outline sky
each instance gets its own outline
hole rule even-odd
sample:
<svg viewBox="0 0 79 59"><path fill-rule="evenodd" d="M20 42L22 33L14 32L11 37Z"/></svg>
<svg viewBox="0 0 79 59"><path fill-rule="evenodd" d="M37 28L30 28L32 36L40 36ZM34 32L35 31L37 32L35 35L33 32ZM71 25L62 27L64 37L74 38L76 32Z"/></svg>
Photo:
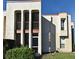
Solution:
<svg viewBox="0 0 79 59"><path fill-rule="evenodd" d="M75 0L41 0L42 2L41 8L42 6L41 10L42 8L42 14L55 14L61 12L66 12L71 15L72 21L75 21ZM3 9L6 10L6 0L3 0Z"/></svg>

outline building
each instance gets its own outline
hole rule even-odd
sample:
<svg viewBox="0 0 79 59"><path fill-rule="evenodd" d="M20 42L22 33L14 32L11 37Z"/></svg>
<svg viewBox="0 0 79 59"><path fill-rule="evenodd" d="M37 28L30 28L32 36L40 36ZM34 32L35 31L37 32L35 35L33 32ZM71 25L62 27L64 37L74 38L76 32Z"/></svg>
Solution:
<svg viewBox="0 0 79 59"><path fill-rule="evenodd" d="M12 0L8 0L7 3L7 7L5 12L4 13L4 36L3 41L4 39L4 45L6 45L5 43L7 42L9 47L11 48L16 47L20 47L21 45L28 46L30 47L28 48L32 48L36 50L34 51L38 53L41 55L42 53L51 52L57 51L62 52L72 52L72 37L71 32L72 34L71 29L71 16L66 13L65 12L54 15L41 15L41 1L39 0L16 0L18 1Z"/></svg>
<svg viewBox="0 0 79 59"><path fill-rule="evenodd" d="M46 48L43 51L49 51L49 48L50 50L54 50L54 49L61 52L72 52L72 35L71 34L73 33L71 32L71 16L68 14L64 12L58 14L55 14L55 15L43 15L43 17L42 17L43 19L42 20L43 20L43 23L42 23L43 25L42 25L43 26L42 29L44 30L42 32L43 32L43 40L45 41L43 43L44 45L43 45L44 47L43 48ZM47 41L49 39L50 43L48 43L48 41ZM48 49L49 44L52 48L49 47ZM48 37L47 34L48 34ZM46 34L46 35L45 34ZM48 43L48 44L47 43Z"/></svg>

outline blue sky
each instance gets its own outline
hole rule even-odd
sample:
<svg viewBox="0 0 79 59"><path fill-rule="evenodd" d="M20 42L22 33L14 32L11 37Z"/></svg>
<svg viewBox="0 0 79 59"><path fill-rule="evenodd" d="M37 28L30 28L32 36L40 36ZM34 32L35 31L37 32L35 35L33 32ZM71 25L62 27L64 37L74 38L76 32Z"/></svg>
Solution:
<svg viewBox="0 0 79 59"><path fill-rule="evenodd" d="M72 18L72 21L76 20L75 19L75 0L42 0L42 14L53 14L61 12L68 12L66 13L71 14ZM3 0L3 8L5 11L6 7L6 0Z"/></svg>

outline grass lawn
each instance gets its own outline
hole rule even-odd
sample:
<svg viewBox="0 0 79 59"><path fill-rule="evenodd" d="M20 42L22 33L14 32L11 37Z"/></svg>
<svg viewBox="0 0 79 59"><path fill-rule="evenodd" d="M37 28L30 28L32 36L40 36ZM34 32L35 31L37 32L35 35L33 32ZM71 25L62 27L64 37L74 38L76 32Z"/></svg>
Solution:
<svg viewBox="0 0 79 59"><path fill-rule="evenodd" d="M42 59L75 59L75 53L51 53L47 54L44 54L42 57Z"/></svg>

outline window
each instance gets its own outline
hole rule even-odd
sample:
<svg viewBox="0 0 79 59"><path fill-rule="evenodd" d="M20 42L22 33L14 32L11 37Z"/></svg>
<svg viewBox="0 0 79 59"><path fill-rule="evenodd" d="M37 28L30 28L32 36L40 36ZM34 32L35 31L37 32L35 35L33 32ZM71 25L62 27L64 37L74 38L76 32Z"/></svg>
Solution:
<svg viewBox="0 0 79 59"><path fill-rule="evenodd" d="M60 37L60 48L65 48L65 38L64 37Z"/></svg>
<svg viewBox="0 0 79 59"><path fill-rule="evenodd" d="M24 25L24 29L29 29L29 23L25 22Z"/></svg>
<svg viewBox="0 0 79 59"><path fill-rule="evenodd" d="M32 29L38 29L39 27L39 10L32 10Z"/></svg>
<svg viewBox="0 0 79 59"><path fill-rule="evenodd" d="M32 38L32 46L38 46L38 38Z"/></svg>
<svg viewBox="0 0 79 59"><path fill-rule="evenodd" d="M39 23L32 23L32 28L34 29L38 29L39 27Z"/></svg>
<svg viewBox="0 0 79 59"><path fill-rule="evenodd" d="M20 47L20 42L21 34L20 33L16 33L16 46Z"/></svg>
<svg viewBox="0 0 79 59"><path fill-rule="evenodd" d="M23 16L24 20L24 29L29 29L29 11L28 10L24 10L23 12L24 18Z"/></svg>
<svg viewBox="0 0 79 59"><path fill-rule="evenodd" d="M17 22L16 25L16 29L19 29L17 30L21 29L21 22Z"/></svg>
<svg viewBox="0 0 79 59"><path fill-rule="evenodd" d="M24 21L29 21L29 11L28 10L24 10L23 12L24 16Z"/></svg>
<svg viewBox="0 0 79 59"><path fill-rule="evenodd" d="M25 33L24 36L24 46L28 45L27 46L30 44L29 43L29 33Z"/></svg>
<svg viewBox="0 0 79 59"><path fill-rule="evenodd" d="M32 13L32 21L39 21L39 11L37 10L33 10Z"/></svg>
<svg viewBox="0 0 79 59"><path fill-rule="evenodd" d="M15 20L19 22L21 21L21 12L22 11L18 10L16 11L15 12Z"/></svg>
<svg viewBox="0 0 79 59"><path fill-rule="evenodd" d="M65 18L61 18L61 30L64 30L64 26Z"/></svg>
<svg viewBox="0 0 79 59"><path fill-rule="evenodd" d="M16 23L15 27L16 25L16 29L21 29L21 12L22 11L19 10L15 11L15 25Z"/></svg>

